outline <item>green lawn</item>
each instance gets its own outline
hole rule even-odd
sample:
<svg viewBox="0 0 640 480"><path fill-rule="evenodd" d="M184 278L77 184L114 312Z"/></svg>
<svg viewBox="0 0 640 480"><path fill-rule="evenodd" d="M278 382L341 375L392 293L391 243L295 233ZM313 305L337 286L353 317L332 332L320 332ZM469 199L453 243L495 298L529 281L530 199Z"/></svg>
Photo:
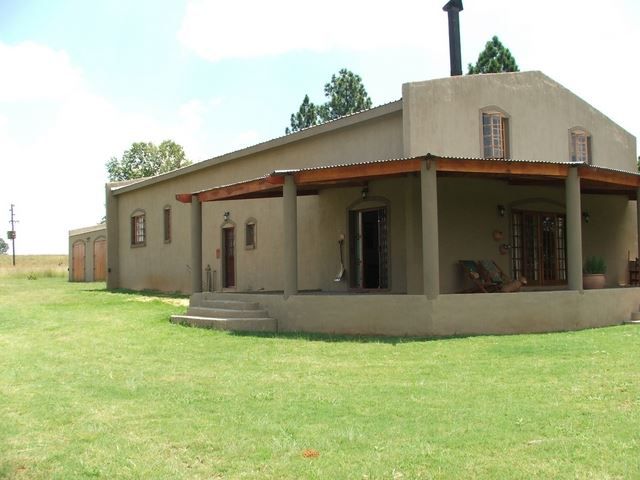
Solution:
<svg viewBox="0 0 640 480"><path fill-rule="evenodd" d="M186 479L277 479L580 478L585 479L640 478L640 327L628 326L559 334L425 340L236 335L169 324L169 315L184 310L175 299L104 291L104 284L69 284L62 278L23 279L0 276L0 478L59 479L87 478Z"/></svg>

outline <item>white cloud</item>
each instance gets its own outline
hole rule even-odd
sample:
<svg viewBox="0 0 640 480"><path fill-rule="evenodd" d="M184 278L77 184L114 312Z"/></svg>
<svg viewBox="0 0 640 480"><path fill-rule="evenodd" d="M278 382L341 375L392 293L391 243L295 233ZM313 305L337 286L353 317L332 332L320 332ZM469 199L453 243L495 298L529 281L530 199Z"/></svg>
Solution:
<svg viewBox="0 0 640 480"><path fill-rule="evenodd" d="M3 215L13 202L20 220L16 245L17 253L66 253L68 230L98 223L104 214L104 184L106 180L105 162L111 157L120 155L131 143L142 139L158 142L171 137L182 144L188 156L193 157L193 150L203 157L207 148L206 137L201 133L203 116L218 105L220 100L205 101L193 100L186 103L166 124L143 113L121 111L105 98L93 92L85 80L81 70L73 65L66 53L32 43L9 45L0 43L0 63L3 67L0 77L0 159L2 170L0 177L0 225L8 221L8 214ZM31 105L30 112L44 122L44 127L37 129L29 127L29 117L25 122L21 106ZM46 68L48 74L34 79L34 73ZM4 237L4 228L0 228L0 237Z"/></svg>
<svg viewBox="0 0 640 480"><path fill-rule="evenodd" d="M269 2L250 0L239 0L232 2L221 2L214 0L193 0L188 3L181 27L177 35L180 42L203 58L214 61L230 58L250 58L273 55L302 50L325 51L336 49L345 49L358 51L403 46L428 45L424 24L433 8L423 0L405 0L380 8L368 1L326 0L320 3L311 3L294 0L276 0Z"/></svg>

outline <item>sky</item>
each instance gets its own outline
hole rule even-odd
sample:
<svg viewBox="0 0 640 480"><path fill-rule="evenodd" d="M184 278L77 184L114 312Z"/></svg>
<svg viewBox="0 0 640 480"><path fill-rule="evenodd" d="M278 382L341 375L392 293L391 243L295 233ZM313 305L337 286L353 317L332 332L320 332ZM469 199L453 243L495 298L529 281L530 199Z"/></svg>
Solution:
<svg viewBox="0 0 640 480"><path fill-rule="evenodd" d="M0 0L0 238L8 238L10 204L16 204L16 254L67 253L68 230L98 224L104 215L105 163L112 157L119 157L133 142L173 140L182 145L189 159L196 162L282 135L306 93L315 103L323 103L323 85L343 67L360 75L374 105L400 99L402 83L446 77L450 72L445 0L396 0L390 3L353 0L325 0L321 2L236 0L177 0L162 2L147 0ZM487 41L495 34L510 49L522 71L539 70L564 85L638 138L640 134L640 61L640 3L636 0L536 0L465 0L460 16L463 68L475 61Z"/></svg>

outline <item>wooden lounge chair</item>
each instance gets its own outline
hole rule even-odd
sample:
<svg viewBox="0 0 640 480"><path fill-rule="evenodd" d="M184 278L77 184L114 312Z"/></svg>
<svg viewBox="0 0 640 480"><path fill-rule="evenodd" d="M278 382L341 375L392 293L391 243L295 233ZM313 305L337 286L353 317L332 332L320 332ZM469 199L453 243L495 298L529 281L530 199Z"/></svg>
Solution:
<svg viewBox="0 0 640 480"><path fill-rule="evenodd" d="M469 279L473 281L476 287L465 291L466 293L475 292L491 293L500 290L504 282L502 280L498 282L493 281L490 275L487 274L486 269L482 268L480 264L482 262L478 262L471 260L461 260L459 262Z"/></svg>

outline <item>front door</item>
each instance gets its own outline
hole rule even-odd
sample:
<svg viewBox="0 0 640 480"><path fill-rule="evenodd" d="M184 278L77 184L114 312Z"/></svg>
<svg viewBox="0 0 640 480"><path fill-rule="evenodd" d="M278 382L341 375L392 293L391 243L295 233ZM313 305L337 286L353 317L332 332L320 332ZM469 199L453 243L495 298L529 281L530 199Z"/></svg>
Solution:
<svg viewBox="0 0 640 480"><path fill-rule="evenodd" d="M223 229L223 243L222 247L223 253L223 288L232 288L236 286L235 271L235 228L231 227Z"/></svg>
<svg viewBox="0 0 640 480"><path fill-rule="evenodd" d="M81 282L85 281L85 243L82 241L78 241L73 244L72 253L72 280L77 282Z"/></svg>
<svg viewBox="0 0 640 480"><path fill-rule="evenodd" d="M387 211L386 207L370 209L350 212L350 253L351 287L362 289L388 289L388 240Z"/></svg>
<svg viewBox="0 0 640 480"><path fill-rule="evenodd" d="M524 211L514 211L512 218L512 260L515 277L526 276L529 285L557 285L566 284L567 280L566 245L566 224L565 215L556 213Z"/></svg>
<svg viewBox="0 0 640 480"><path fill-rule="evenodd" d="M106 281L106 239L99 239L94 242L94 272L93 281Z"/></svg>

